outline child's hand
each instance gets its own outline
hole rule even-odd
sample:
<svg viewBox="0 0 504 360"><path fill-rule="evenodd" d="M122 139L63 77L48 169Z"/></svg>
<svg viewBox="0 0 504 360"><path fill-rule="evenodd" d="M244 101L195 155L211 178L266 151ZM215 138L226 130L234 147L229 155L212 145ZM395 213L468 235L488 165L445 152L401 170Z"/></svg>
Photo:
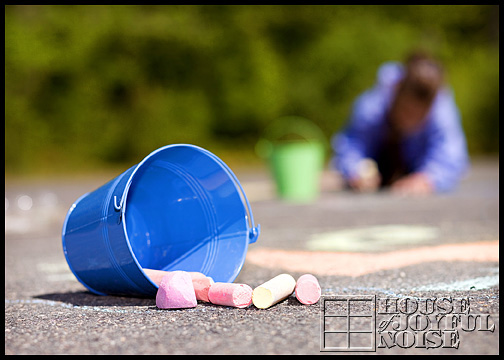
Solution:
<svg viewBox="0 0 504 360"><path fill-rule="evenodd" d="M421 196L433 193L434 189L433 185L427 175L423 173L414 173L403 177L398 180L391 185L391 192L401 195Z"/></svg>
<svg viewBox="0 0 504 360"><path fill-rule="evenodd" d="M377 190L380 185L381 181L381 177L379 172L375 161L371 159L365 158L359 162L358 167L358 176L354 177L355 178L349 180L349 184L351 188L357 191L362 192L372 192Z"/></svg>

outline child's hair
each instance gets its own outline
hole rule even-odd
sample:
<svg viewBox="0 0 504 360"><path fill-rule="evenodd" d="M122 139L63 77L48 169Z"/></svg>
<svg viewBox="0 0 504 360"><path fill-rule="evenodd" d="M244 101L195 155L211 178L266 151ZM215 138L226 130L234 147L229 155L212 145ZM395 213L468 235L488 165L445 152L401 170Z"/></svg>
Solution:
<svg viewBox="0 0 504 360"><path fill-rule="evenodd" d="M443 82L443 70L440 64L425 53L416 52L407 57L405 66L406 70L405 76L400 85L398 92L398 96L403 95L407 97L411 97L429 107L431 104Z"/></svg>

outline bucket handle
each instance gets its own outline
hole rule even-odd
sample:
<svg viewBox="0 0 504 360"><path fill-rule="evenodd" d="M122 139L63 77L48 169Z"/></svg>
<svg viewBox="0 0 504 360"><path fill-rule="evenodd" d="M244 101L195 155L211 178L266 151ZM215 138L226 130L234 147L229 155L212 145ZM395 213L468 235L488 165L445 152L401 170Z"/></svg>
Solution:
<svg viewBox="0 0 504 360"><path fill-rule="evenodd" d="M241 192L242 196L246 203L248 215L249 215L249 223L251 227L249 231L249 244L254 243L256 242L260 233L260 223L256 226L254 226L254 221L251 209L249 202L241 185L235 175L231 172L232 176L233 174L233 179L238 186Z"/></svg>
<svg viewBox="0 0 504 360"><path fill-rule="evenodd" d="M245 200L248 216L250 228L248 236L249 238L249 244L256 242L260 233L260 224L255 226L252 212L250 204L240 183L235 175L231 170L222 160L212 153L202 148L199 148L202 151L206 153L220 164L222 165L224 169L228 172L235 183L238 187L241 193L241 197ZM118 221L121 222L122 216L122 210L124 203L124 193L121 199L118 204L117 201L118 197L114 195L113 200L114 209L120 212L120 215ZM197 148L199 147L193 146Z"/></svg>
<svg viewBox="0 0 504 360"><path fill-rule="evenodd" d="M114 205L114 209L119 212L118 224L120 224L122 219L122 211L121 211L123 204L123 199L120 200L119 204L117 204L117 196L114 195L113 200Z"/></svg>
<svg viewBox="0 0 504 360"><path fill-rule="evenodd" d="M208 151L202 148L199 149L205 152L220 164L224 167L224 169L228 172L235 183L238 187L241 193L241 197L245 200L248 216L250 228L248 236L249 238L249 244L256 242L260 233L260 224L255 226L252 212L250 204L240 183L235 175L227 165L219 158L215 155ZM117 201L118 197L114 195L113 200L114 209L120 212L120 215L118 221L121 222L122 216L122 208L124 204L124 198L122 197L118 204Z"/></svg>
<svg viewBox="0 0 504 360"><path fill-rule="evenodd" d="M117 202L117 196L114 196L114 208L116 211L120 211L122 207L122 202L123 204L122 198L121 200L118 205Z"/></svg>

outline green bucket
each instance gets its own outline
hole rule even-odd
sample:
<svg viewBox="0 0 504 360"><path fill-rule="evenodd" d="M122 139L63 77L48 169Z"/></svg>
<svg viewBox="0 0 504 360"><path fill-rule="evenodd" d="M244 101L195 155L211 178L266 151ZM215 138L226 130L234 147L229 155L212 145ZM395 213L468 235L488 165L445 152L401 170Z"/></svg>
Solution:
<svg viewBox="0 0 504 360"><path fill-rule="evenodd" d="M297 202L309 202L315 200L320 195L320 179L324 164L326 143L322 131L314 124L306 119L299 117L284 117L276 121L266 129L263 136L256 145L256 151L259 156L268 160L273 178L275 182L277 194L281 199Z"/></svg>

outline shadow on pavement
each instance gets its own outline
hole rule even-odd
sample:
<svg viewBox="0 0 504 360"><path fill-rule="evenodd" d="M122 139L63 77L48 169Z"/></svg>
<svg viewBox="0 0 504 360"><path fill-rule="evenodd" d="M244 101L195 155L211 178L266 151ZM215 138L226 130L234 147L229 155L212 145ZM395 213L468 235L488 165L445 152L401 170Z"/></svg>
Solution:
<svg viewBox="0 0 504 360"><path fill-rule="evenodd" d="M155 305L155 299L151 298L138 298L114 296L104 296L96 295L88 291L81 291L77 292L53 293L37 295L33 298L72 304L75 306L150 306Z"/></svg>

